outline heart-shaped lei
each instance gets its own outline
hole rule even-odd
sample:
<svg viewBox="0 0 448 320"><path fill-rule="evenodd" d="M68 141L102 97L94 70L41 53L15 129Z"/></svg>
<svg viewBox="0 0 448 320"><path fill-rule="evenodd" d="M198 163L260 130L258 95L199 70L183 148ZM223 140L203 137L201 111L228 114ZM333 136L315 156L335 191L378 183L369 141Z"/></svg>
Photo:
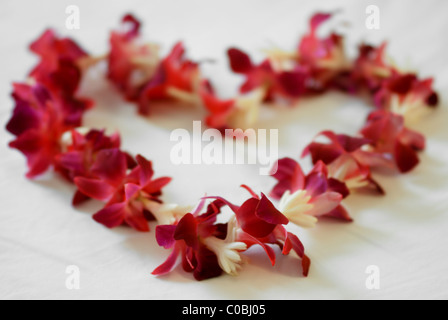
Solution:
<svg viewBox="0 0 448 320"><path fill-rule="evenodd" d="M385 60L385 44L375 47L361 43L357 58L350 61L346 56L341 35L334 33L322 38L317 35L318 27L330 18L332 14L318 13L311 18L309 31L300 41L296 51L269 50L265 60L257 64L244 52L236 48L227 50L231 69L245 78L238 97L224 100L217 96L210 81L201 75L200 64L187 60L183 43L177 43L166 57L160 58L157 45L139 43L140 22L130 14L122 19L122 28L110 34L110 53L101 57L92 57L71 39L59 37L49 29L29 47L41 58L25 83L15 83L12 94L16 105L6 129L16 137L9 145L26 155L29 170L26 177L32 179L51 168L78 188L72 200L75 206L89 199L102 200L106 206L92 217L108 228L126 225L142 232L149 232L149 220L157 220L155 235L159 245L172 251L168 259L152 273L156 275L170 273L180 255L184 271L193 273L197 281L218 276L225 272L234 276L242 265L244 252L254 245L262 246L273 266L277 260L272 245L278 245L285 256L293 250L300 259L304 276L308 274L310 261L299 238L284 227L290 222L303 227L314 227L318 217L330 217L348 221L352 220L341 202L355 189L369 189L384 195L383 188L372 178L372 169L379 167L393 168L405 174L419 163L417 152L425 148L425 137L406 126L438 105L438 95L432 88L432 79L419 79L416 74L403 72ZM255 123L260 105L265 102L291 103L304 96L318 95L329 90L337 90L351 94L369 93L375 106L357 136L322 131L303 151L303 156L310 156L315 167L306 174L297 161L290 158L279 159L272 176L278 182L268 195L256 193L246 186L250 196L243 204L236 205L221 197L204 197L194 209L161 201L162 190L172 179L167 177L155 178L151 162L139 155L135 157L121 150L119 134L107 135L104 130L83 128L83 114L94 105L92 100L76 96L84 72L100 60L107 60L107 77L128 101L135 102L141 115L148 115L154 100L175 100L204 107L208 114L206 120L207 126L221 130L228 128L251 128ZM228 207L232 214L225 224L216 222L224 207ZM276 206L271 200L279 200Z"/></svg>

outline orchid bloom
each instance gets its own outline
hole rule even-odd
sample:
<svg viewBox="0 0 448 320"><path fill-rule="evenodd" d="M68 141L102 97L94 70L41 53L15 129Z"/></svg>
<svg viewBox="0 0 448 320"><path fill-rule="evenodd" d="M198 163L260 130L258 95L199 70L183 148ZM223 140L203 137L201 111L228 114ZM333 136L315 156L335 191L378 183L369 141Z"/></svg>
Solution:
<svg viewBox="0 0 448 320"><path fill-rule="evenodd" d="M81 74L81 70L78 65L79 61L89 56L76 42L68 38L59 38L53 30L46 30L39 38L30 45L31 51L40 57L40 63L31 71L30 76L38 81L47 85L52 84L64 89L65 93L69 94L73 94L79 83Z"/></svg>
<svg viewBox="0 0 448 320"><path fill-rule="evenodd" d="M23 152L27 158L30 170L27 175L30 179L45 172L50 166L55 165L55 156L62 151L61 138L64 133L81 125L83 113L93 105L92 101L75 97L81 78L82 69L78 64L80 60L85 59L89 55L70 38L60 38L51 30L46 30L30 47L31 51L40 57L39 63L30 73L30 84L14 84L14 90L12 95L16 104L15 111L7 126L7 130L17 136L16 140L10 143L10 146Z"/></svg>
<svg viewBox="0 0 448 320"><path fill-rule="evenodd" d="M276 199L280 199L279 210L292 222L303 227L313 227L317 221L317 217L331 217L347 221L352 221L346 210L341 204L342 199L348 196L349 192L345 184L333 178L328 178L328 169L322 161L318 161L310 173L305 175L299 163L292 159L288 158L278 159L278 170L273 176L278 182L271 192L271 196Z"/></svg>
<svg viewBox="0 0 448 320"><path fill-rule="evenodd" d="M283 225L289 224L289 220L283 213L279 211L266 195L262 194L259 196L248 187L243 185L243 187L249 191L252 197L239 206L234 205L226 200L219 197L216 198L227 204L234 214L235 224L232 239L245 244L247 248L257 245L261 246L266 253L273 267L276 262L276 256L274 251L270 245L278 245L282 250L282 255L289 255L292 249L301 260L302 271L304 276L308 274L310 262L309 258L305 255L305 251L303 245L297 236L287 231Z"/></svg>
<svg viewBox="0 0 448 320"><path fill-rule="evenodd" d="M107 137L104 130L90 130L86 128L78 128L65 133L62 137L63 152L55 156L56 170L71 182L77 177L92 178L96 178L95 170L102 165L97 161L104 159L99 152L110 149L119 149L121 144L118 132ZM81 192L77 190L72 201L73 205L78 205L90 198ZM126 157L128 170L134 168L137 164L130 154L124 153Z"/></svg>
<svg viewBox="0 0 448 320"><path fill-rule="evenodd" d="M375 93L381 86L384 80L390 77L398 72L394 66L386 62L385 52L387 44L386 41L377 47L366 44L359 45L359 51L358 56L354 62L354 64L351 77L353 82L357 88L367 88L371 93Z"/></svg>
<svg viewBox="0 0 448 320"><path fill-rule="evenodd" d="M121 140L118 132L110 136L110 137L106 135L104 130L90 130L86 128L78 128L65 132L61 139L64 151L56 156L56 161L60 170L67 179L72 181L76 177L90 177L90 168L94 165L98 152L105 149L109 149L120 148Z"/></svg>
<svg viewBox="0 0 448 320"><path fill-rule="evenodd" d="M237 268L235 265L240 261L237 256L239 248L244 249L243 245L227 243L228 238L226 234L227 224L216 224L217 215L221 212L221 208L224 204L219 200L217 200L208 205L206 213L201 213L205 200L202 200L198 207L191 213L185 215L178 221L174 224L168 225L160 225L156 227L156 237L158 244L166 249L172 249L172 253L165 262L154 270L152 274L157 275L161 275L169 273L174 267L179 256L181 256L183 269L187 272L192 272L196 280L203 280L219 276L224 271L231 273L235 272Z"/></svg>
<svg viewBox="0 0 448 320"><path fill-rule="evenodd" d="M419 163L419 159L417 153L425 148L425 137L419 133L411 130L405 127L403 116L395 114L391 112L383 110L379 110L371 113L368 117L366 124L360 131L361 135L371 141L362 160L372 167L375 166L397 167L402 174L410 171Z"/></svg>
<svg viewBox="0 0 448 320"><path fill-rule="evenodd" d="M263 94L263 101L270 101L276 98L282 98L288 100L295 100L303 95L305 88L305 83L307 76L306 70L298 66L290 70L276 70L269 59L264 60L261 64L255 65L246 53L236 48L232 48L227 51L229 57L230 65L233 72L244 75L246 78L245 82L240 88L240 93L247 93L256 90L262 90Z"/></svg>
<svg viewBox="0 0 448 320"><path fill-rule="evenodd" d="M248 189L251 193L253 197L245 202L238 208L233 208L239 225L241 229L238 233L237 239L246 244L249 249L254 245L260 245L265 251L273 266L275 265L276 261L275 253L269 244L274 244L279 246L282 250L282 255L289 255L292 249L301 260L302 272L304 276L308 275L310 263L309 259L305 254L305 250L302 243L297 236L287 231L284 226L289 223L288 218L274 206L274 204L263 194L259 197L252 191Z"/></svg>
<svg viewBox="0 0 448 320"><path fill-rule="evenodd" d="M206 122L208 126L219 129L234 128L244 129L252 128L258 118L259 110L263 97L264 93L262 89L259 89L245 95L232 99L222 100L216 97L212 88L207 81L203 81L201 87L200 92L201 98L205 107L211 114L206 117Z"/></svg>
<svg viewBox="0 0 448 320"><path fill-rule="evenodd" d="M349 68L349 64L345 52L343 44L343 37L335 33L331 33L327 38L320 38L317 33L320 26L334 15L330 13L316 13L310 20L309 25L310 29L309 33L302 38L298 46L298 63L302 66L306 67L309 71L309 78L307 82L307 90L314 91L322 91L333 85L333 82L337 82L341 74L345 74Z"/></svg>
<svg viewBox="0 0 448 320"><path fill-rule="evenodd" d="M365 153L362 148L369 146L370 140L362 137L353 137L342 134L336 134L331 131L323 131L316 137L324 137L328 139L330 143L323 143L314 141L307 146L302 153L302 158L310 154L314 165L320 160L328 167L329 176L345 183L349 190L355 190L363 188L370 188L383 195L384 191L381 187L372 177L370 167L362 162L365 157Z"/></svg>
<svg viewBox="0 0 448 320"><path fill-rule="evenodd" d="M379 91L376 93L374 98L377 106L403 116L406 124L410 124L414 123L438 105L438 94L432 89L433 79L431 78L423 80L419 80L415 74L403 74L401 75L394 75L384 81Z"/></svg>
<svg viewBox="0 0 448 320"><path fill-rule="evenodd" d="M80 85L83 69L80 65L81 61L88 59L89 55L74 41L68 38L59 38L51 29L43 33L39 39L32 43L30 47L31 51L40 57L40 62L29 74L32 82L45 86L48 91L53 95L53 99L58 100L61 107L65 114L64 121L73 126L81 126L82 114L93 106L93 102L88 99L75 97L75 93Z"/></svg>
<svg viewBox="0 0 448 320"><path fill-rule="evenodd" d="M16 104L13 114L6 127L9 132L16 136L15 140L10 142L9 146L20 151L26 156L29 169L26 177L33 178L45 172L50 166L54 165L55 156L61 152L61 147L60 139L64 133L72 128L66 122L64 118L63 108L59 102L55 100L49 91L43 86L39 84L32 86L24 84L14 84L14 91L12 95Z"/></svg>
<svg viewBox="0 0 448 320"><path fill-rule="evenodd" d="M139 96L139 112L144 115L148 114L151 101L154 100L167 99L186 102L195 105L200 104L199 90L200 82L200 73L198 64L185 58L185 49L182 42L178 42L174 46L169 54L162 60L150 81L148 81Z"/></svg>
<svg viewBox="0 0 448 320"><path fill-rule="evenodd" d="M165 177L153 179L154 172L152 168L152 163L139 155L137 157L137 166L127 173L128 163L126 154L118 149L106 149L99 152L97 156L97 160L91 171L97 178L76 177L74 181L80 192L91 198L106 202L106 206L93 216L95 220L109 228L113 228L125 224L130 226L139 231L145 232L149 232L148 217L152 217L148 202L160 202L159 198L162 188L170 182L170 178Z"/></svg>
<svg viewBox="0 0 448 320"><path fill-rule="evenodd" d="M309 25L310 29L309 34L305 35L301 40L298 47L299 59L302 64L309 65L319 68L326 68L331 69L336 68L340 68L344 61L345 57L341 43L341 37L333 33L328 38L320 39L317 34L318 29L322 24L332 17L332 14L328 13L317 13L309 20Z"/></svg>
<svg viewBox="0 0 448 320"><path fill-rule="evenodd" d="M113 31L110 36L110 52L108 56L108 78L118 89L124 93L126 98L132 101L137 100L141 91L148 81L152 79L159 65L160 61L157 44L140 44L139 41L141 23L133 16L129 14L123 17L122 22L121 30Z"/></svg>

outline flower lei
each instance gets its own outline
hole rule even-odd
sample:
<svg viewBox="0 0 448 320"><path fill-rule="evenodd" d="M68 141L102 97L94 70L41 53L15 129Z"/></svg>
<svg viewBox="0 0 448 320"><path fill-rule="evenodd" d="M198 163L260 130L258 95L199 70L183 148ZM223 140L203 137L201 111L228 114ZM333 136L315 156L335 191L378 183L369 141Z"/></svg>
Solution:
<svg viewBox="0 0 448 320"><path fill-rule="evenodd" d="M302 227L313 227L319 217L330 217L346 221L353 221L341 202L355 190L367 188L382 195L385 190L372 178L372 170L379 167L391 168L402 173L409 172L419 163L417 152L425 148L425 137L421 134L409 129L407 125L438 105L438 95L432 88L433 79L419 79L416 74L403 72L385 60L386 43L376 47L361 43L357 58L350 60L346 57L341 34L333 33L326 37L318 37L317 32L320 25L330 18L332 14L316 13L309 22L310 30L300 41L296 51L269 50L265 60L257 64L244 52L236 48L228 49L231 70L245 78L237 98L224 100L217 96L210 81L201 76L200 65L185 58L185 48L179 41L165 58L160 58L157 45L139 43L140 22L131 14L122 18L122 28L110 34L110 52L104 57L92 57L71 39L58 37L52 30L47 30L29 48L41 59L31 71L27 83L13 83L14 111L6 129L16 137L9 145L25 154L29 170L26 177L34 178L51 168L78 188L72 200L75 206L91 199L103 201L106 206L92 217L108 228L126 225L142 232L149 232L148 221L157 220L155 235L159 245L172 251L167 260L152 272L155 276L172 271L180 255L184 271L192 272L197 281L218 276L224 272L235 276L243 262L243 253L253 246L260 245L274 266L277 259L272 245L279 245L282 254L287 255L294 251L300 261L304 277L309 273L310 261L299 238L284 227L290 222ZM320 94L330 90L337 90L351 94L368 93L376 106L357 135L353 136L326 131L322 132L304 150L302 156L310 156L315 167L306 174L296 160L288 158L278 160L278 171L271 176L278 182L268 196L256 193L246 186L250 196L243 204L236 205L221 197L204 197L195 208L165 203L161 200L162 190L172 179L167 177L155 178L152 163L139 154L135 157L121 149L119 133L107 135L104 130L82 128L83 114L95 104L91 100L77 96L77 91L85 71L100 60L107 60L107 77L128 101L135 102L141 115L149 115L153 100L175 100L203 106L208 113L206 120L208 126L219 129L232 128L250 128L256 121L259 107L263 102L291 103L302 97ZM233 213L226 223L218 223L217 219L225 206ZM271 200L279 200L276 206Z"/></svg>

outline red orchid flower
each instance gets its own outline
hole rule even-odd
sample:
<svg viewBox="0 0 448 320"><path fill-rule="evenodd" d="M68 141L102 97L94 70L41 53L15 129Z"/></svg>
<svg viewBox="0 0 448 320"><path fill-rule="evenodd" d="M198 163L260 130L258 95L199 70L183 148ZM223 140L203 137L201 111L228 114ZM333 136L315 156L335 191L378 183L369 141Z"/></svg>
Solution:
<svg viewBox="0 0 448 320"><path fill-rule="evenodd" d="M382 85L384 80L399 72L392 66L385 61L385 52L387 45L386 41L377 47L366 44L361 44L359 47L359 51L358 56L355 60L351 75L352 81L357 90L361 88L367 88L372 94L378 91Z"/></svg>
<svg viewBox="0 0 448 320"><path fill-rule="evenodd" d="M158 49L155 45L149 44L138 44L140 33L141 22L129 14L123 17L122 21L121 30L111 32L110 39L110 52L108 56L108 78L125 96L129 101L137 101L141 91L146 84L153 76L159 64Z"/></svg>
<svg viewBox="0 0 448 320"><path fill-rule="evenodd" d="M317 31L320 25L332 17L332 14L328 13L317 13L312 16L309 22L310 31L308 35L303 36L300 42L298 47L298 51L300 55L300 59L302 63L310 65L315 65L319 62L318 59L323 59L331 57L332 46L335 45L331 42L331 38L322 40L318 38Z"/></svg>
<svg viewBox="0 0 448 320"><path fill-rule="evenodd" d="M139 112L144 115L148 113L151 100L170 99L187 100L185 101L196 103L198 102L197 92L199 84L199 68L198 64L185 58L185 49L182 42L178 42L167 56L162 61L159 65L153 77L145 86L140 95L139 108Z"/></svg>
<svg viewBox="0 0 448 320"><path fill-rule="evenodd" d="M276 256L274 250L270 245L278 245L282 250L282 255L289 255L292 249L301 260L303 275L307 277L311 260L306 256L303 245L297 236L287 231L284 226L289 223L288 218L279 210L274 205L263 193L260 197L248 187L243 185L243 187L251 193L252 197L246 201L240 206L236 206L224 199L217 197L225 203L226 203L235 214L235 225L233 228L234 237L235 241L241 242L246 244L247 248L257 245L261 246L266 253L273 267L276 262Z"/></svg>
<svg viewBox="0 0 448 320"><path fill-rule="evenodd" d="M263 90L256 90L246 95L224 100L218 98L215 94L213 89L208 80L203 80L200 86L199 93L203 104L209 113L206 118L206 122L208 126L223 131L228 128L248 129L253 127L258 118L259 111L264 94Z"/></svg>
<svg viewBox="0 0 448 320"><path fill-rule="evenodd" d="M264 249L270 260L272 265L274 266L276 262L275 252L270 245L276 245L280 247L283 255L289 255L292 249L301 260L302 273L304 277L308 276L311 261L305 253L305 249L302 243L298 237L292 233L287 231L285 227L281 225L277 225L270 234L262 238L255 237L248 233L240 232L237 237L238 240L245 243L249 248L255 245L260 245Z"/></svg>
<svg viewBox="0 0 448 320"><path fill-rule="evenodd" d="M271 234L278 225L285 225L289 223L289 220L278 210L275 207L269 199L262 193L261 198L260 198L254 194L254 196L242 204L235 212L236 217L241 228L245 232L256 238L263 238Z"/></svg>
<svg viewBox="0 0 448 320"><path fill-rule="evenodd" d="M308 145L302 153L302 158L310 154L314 165L321 160L327 167L329 171L329 175L333 178L345 183L350 190L355 189L368 187L373 189L380 194L384 194L384 190L371 176L371 172L370 167L366 165L362 162L366 155L361 147L369 145L370 141L365 138L353 137L342 134L336 134L331 131L324 131L318 134L318 137L326 137L330 143L313 142Z"/></svg>
<svg viewBox="0 0 448 320"><path fill-rule="evenodd" d="M363 160L371 166L380 165L393 165L397 167L400 172L405 173L410 171L419 163L419 159L417 153L425 148L425 140L424 136L417 132L409 129L404 126L404 117L384 110L379 110L371 113L368 117L365 125L360 132L362 136L370 140L370 149Z"/></svg>
<svg viewBox="0 0 448 320"><path fill-rule="evenodd" d="M33 178L45 172L48 168L54 164L55 156L61 152L61 144L60 140L64 132L73 128L66 123L62 107L60 103L54 99L50 92L43 86L39 84L33 86L15 83L12 95L16 104L13 114L6 127L8 131L15 135L16 139L9 144L10 147L17 149L23 153L26 157L29 170L27 174L27 178Z"/></svg>
<svg viewBox="0 0 448 320"><path fill-rule="evenodd" d="M206 118L206 122L207 126L214 128L223 130L230 127L229 122L230 122L229 118L234 114L236 106L235 103L235 99L230 99L222 100L217 97L216 96L212 87L209 81L203 80L201 83L200 90L199 92L204 105L207 110L210 114Z"/></svg>
<svg viewBox="0 0 448 320"><path fill-rule="evenodd" d="M67 38L58 38L53 30L49 29L44 32L39 38L30 45L30 50L39 55L44 60L47 62L56 62L60 58L69 59L67 60L75 61L80 58L86 56L87 54L76 42L71 39Z"/></svg>
<svg viewBox="0 0 448 320"><path fill-rule="evenodd" d="M438 105L438 94L432 89L433 79L431 78L419 80L415 74L407 73L409 74L396 74L384 80L380 88L376 93L374 97L374 101L378 108L389 110L395 113L403 115L407 121L411 121L416 120L426 112Z"/></svg>
<svg viewBox="0 0 448 320"><path fill-rule="evenodd" d="M246 187L251 193L253 197L245 202L238 208L233 209L235 213L237 222L241 229L237 234L236 239L246 244L248 248L254 245L259 245L264 249L274 267L276 260L275 253L270 245L278 245L282 250L282 255L288 255L293 249L302 261L302 271L304 276L308 275L310 263L309 258L305 255L305 251L303 245L297 236L287 231L283 226L289 223L288 219L282 212L275 208L272 202L262 193L260 199L253 191Z"/></svg>
<svg viewBox="0 0 448 320"><path fill-rule="evenodd" d="M254 65L250 57L244 52L236 48L231 48L227 51L231 68L233 72L244 75L246 79L244 83L240 88L240 93L247 93L255 90L261 88L265 91L264 101L270 101L277 97L280 97L291 100L301 97L305 90L305 84L307 77L307 71L298 66L290 70L275 70L268 58L258 65Z"/></svg>
<svg viewBox="0 0 448 320"><path fill-rule="evenodd" d="M74 181L80 192L91 198L106 202L106 206L94 215L95 220L109 228L113 228L125 224L139 231L145 232L149 231L148 220L149 212L147 203L152 201L155 202L160 202L159 198L162 188L170 182L170 178L165 177L153 179L154 172L152 168L152 163L139 155L137 157L137 166L127 173L128 165L127 155L118 149L106 149L98 152L96 161L90 170L96 178L75 177Z"/></svg>
<svg viewBox="0 0 448 320"><path fill-rule="evenodd" d="M156 235L159 245L167 249L172 249L172 253L165 262L152 273L156 275L166 274L172 270L178 257L182 255L182 264L185 271L192 272L197 280L201 280L221 275L222 271L232 274L236 274L242 260L239 254L254 245L259 245L264 249L273 266L275 265L276 257L271 245L277 245L281 248L284 255L288 255L293 249L302 261L303 274L307 276L310 264L310 260L305 254L304 248L298 237L288 232L282 225L290 222L283 214L279 212L268 198L262 194L261 198L250 189L244 186L253 196L240 206L235 205L220 197L208 197L216 200L210 204L205 214L199 215L204 202L192 213L187 214L178 222L172 225L164 225L156 227ZM216 224L216 218L225 204L236 214L225 224Z"/></svg>
<svg viewBox="0 0 448 320"><path fill-rule="evenodd" d="M298 63L302 66L306 67L309 71L309 78L307 82L307 89L312 92L325 90L334 84L335 86L341 77L347 74L348 67L343 45L343 37L335 33L331 33L327 38L320 38L317 33L320 26L325 22L332 17L332 13L318 13L311 17L309 24L310 29L309 33L302 38L298 46Z"/></svg>
<svg viewBox="0 0 448 320"><path fill-rule="evenodd" d="M280 199L279 207L281 212L287 216L289 220L298 225L306 227L312 227L317 221L316 217L331 217L347 221L352 221L345 208L340 204L343 198L349 196L349 191L344 182L328 177L328 169L322 161L317 161L311 172L305 175L299 163L289 157L278 160L278 169L276 173L272 175L278 182L271 192L271 196L276 199Z"/></svg>
<svg viewBox="0 0 448 320"><path fill-rule="evenodd" d="M66 93L73 93L77 87L80 77L79 69L76 64L83 58L89 56L76 42L71 39L58 37L53 30L47 30L36 40L30 46L31 51L40 57L40 63L31 71L30 76L40 82L45 81L59 87L63 88Z"/></svg>
<svg viewBox="0 0 448 320"><path fill-rule="evenodd" d="M227 235L227 224L216 224L217 216L221 211L221 207L225 204L219 200L216 200L209 205L206 212L201 214L200 213L204 204L203 200L196 210L183 216L178 222L172 225L160 225L156 227L156 237L158 244L166 249L172 249L172 252L166 261L151 273L155 275L163 275L169 273L174 267L179 256L181 256L183 269L187 272L192 272L196 280L200 281L222 275L223 270L217 255L213 250L214 246L209 246L207 242L214 238L213 243L219 242L223 242Z"/></svg>
<svg viewBox="0 0 448 320"><path fill-rule="evenodd" d="M55 157L56 166L56 170L64 176L68 180L72 182L77 177L92 178L96 178L92 168L98 168L101 164L96 163L98 159L102 159L101 155L98 157L100 151L110 149L119 149L121 144L120 135L116 133L110 136L106 135L104 130L97 130L93 129L84 134L80 133L77 129L70 132L70 141L63 152ZM90 198L81 192L77 190L72 201L73 205L78 205ZM125 153L127 160L127 165L128 169L134 168L137 164L130 154Z"/></svg>
<svg viewBox="0 0 448 320"><path fill-rule="evenodd" d="M74 97L81 81L82 71L80 66L82 60L87 58L88 54L74 41L68 38L60 38L51 30L46 30L39 39L32 43L30 47L31 51L40 57L40 62L31 72L29 76L36 82L46 87L52 94L54 99L57 99L62 107L65 114L65 121L74 126L80 126L83 113L93 106L93 102L89 99Z"/></svg>

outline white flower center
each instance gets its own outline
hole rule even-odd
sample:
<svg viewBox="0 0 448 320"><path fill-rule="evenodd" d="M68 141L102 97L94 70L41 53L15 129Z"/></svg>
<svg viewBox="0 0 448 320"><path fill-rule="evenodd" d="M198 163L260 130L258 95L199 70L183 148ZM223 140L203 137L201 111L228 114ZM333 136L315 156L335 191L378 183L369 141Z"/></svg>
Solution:
<svg viewBox="0 0 448 320"><path fill-rule="evenodd" d="M318 219L308 214L312 210L314 205L310 203L311 197L307 194L306 190L299 190L291 194L289 190L285 192L282 197L279 204L279 211L283 213L291 222L297 225L304 227L314 227Z"/></svg>

